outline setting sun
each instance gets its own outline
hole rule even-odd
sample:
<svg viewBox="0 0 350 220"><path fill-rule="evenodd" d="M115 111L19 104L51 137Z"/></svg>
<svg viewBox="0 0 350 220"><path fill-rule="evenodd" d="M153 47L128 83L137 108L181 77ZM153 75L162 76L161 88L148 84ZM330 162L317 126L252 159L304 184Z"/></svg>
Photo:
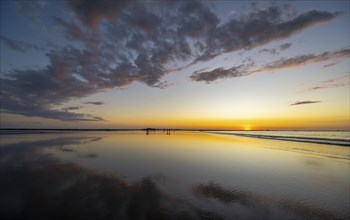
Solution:
<svg viewBox="0 0 350 220"><path fill-rule="evenodd" d="M244 125L243 126L243 130L249 131L252 130L252 126L250 124L246 124Z"/></svg>

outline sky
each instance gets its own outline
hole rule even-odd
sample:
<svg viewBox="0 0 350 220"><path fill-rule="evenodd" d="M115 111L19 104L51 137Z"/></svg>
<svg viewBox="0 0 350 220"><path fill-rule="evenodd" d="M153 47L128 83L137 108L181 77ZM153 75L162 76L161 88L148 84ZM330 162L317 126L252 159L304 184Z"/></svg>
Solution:
<svg viewBox="0 0 350 220"><path fill-rule="evenodd" d="M349 130L350 111L349 32L349 1L166 1L97 1L86 0L64 1L12 1L1 0L1 55L0 93L1 101L1 128L144 128L148 127L163 128L258 130L262 129L295 130Z"/></svg>

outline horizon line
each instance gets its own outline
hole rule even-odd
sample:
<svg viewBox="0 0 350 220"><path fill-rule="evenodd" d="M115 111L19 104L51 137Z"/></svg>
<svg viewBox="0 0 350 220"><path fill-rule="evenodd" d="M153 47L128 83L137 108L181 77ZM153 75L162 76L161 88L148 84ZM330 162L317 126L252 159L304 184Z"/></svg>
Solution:
<svg viewBox="0 0 350 220"><path fill-rule="evenodd" d="M215 129L183 128L153 128L150 127L146 128L0 128L0 132L2 130L42 130L63 131L75 131L73 130L80 131L130 131L151 130L158 130L189 131L350 131L350 130L336 129L253 129L249 130L239 129Z"/></svg>

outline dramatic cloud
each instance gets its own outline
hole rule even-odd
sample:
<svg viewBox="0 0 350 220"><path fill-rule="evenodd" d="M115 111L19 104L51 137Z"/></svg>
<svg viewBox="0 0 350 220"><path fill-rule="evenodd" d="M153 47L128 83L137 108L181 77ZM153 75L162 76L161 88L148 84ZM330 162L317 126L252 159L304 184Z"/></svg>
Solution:
<svg viewBox="0 0 350 220"><path fill-rule="evenodd" d="M227 52L242 49L250 49L260 45L266 44L274 40L280 39L284 39L312 25L331 20L342 13L331 13L323 11L315 11L315 10L304 13L291 20L283 20L283 9L276 7L270 7L263 10L252 11L244 20L237 20L233 19L221 26L218 26L216 30L212 30L211 34L207 36L206 46L203 55L196 59L203 60L220 54L223 52Z"/></svg>
<svg viewBox="0 0 350 220"><path fill-rule="evenodd" d="M104 119L86 114L75 113L64 110L59 110L51 109L59 104L68 100L72 97L84 97L86 94L98 92L88 86L83 82L75 78L65 79L58 81L54 74L55 71L51 68L46 68L46 69L15 71L3 78L1 80L2 87L0 95L1 99L1 109L5 112L19 114L27 116L34 116L61 120L66 121L100 121ZM80 89L79 90L75 89L77 85Z"/></svg>
<svg viewBox="0 0 350 220"><path fill-rule="evenodd" d="M87 104L98 105L102 105L105 103L101 102L86 102L83 104Z"/></svg>
<svg viewBox="0 0 350 220"><path fill-rule="evenodd" d="M115 20L124 8L126 6L133 1L102 1L82 0L69 1L69 6L73 9L78 17L86 24L92 28L96 28L99 24L102 19Z"/></svg>
<svg viewBox="0 0 350 220"><path fill-rule="evenodd" d="M299 105L312 104L319 103L322 101L297 101L299 102L292 103L291 106Z"/></svg>
<svg viewBox="0 0 350 220"><path fill-rule="evenodd" d="M1 95L2 103L1 108L4 112L64 120L102 120L102 118L61 110L55 110L62 104L72 99L81 98L107 89L125 87L135 82L140 82L152 87L164 88L170 84L162 80L163 77L173 71L174 67L178 69L183 67L175 65L181 63L185 66L189 64L210 59L227 52L254 48L278 40L284 39L313 25L329 21L342 14L338 12L333 13L324 11L310 11L294 16L286 16L289 9L285 7L275 6L260 8L255 6L246 14L231 16L227 22L221 21L207 3L198 1L171 1L160 4L138 1L103 1L77 0L62 3L69 9L72 17L53 17L53 24L63 32L63 36L72 43L60 48L53 49L46 53L49 62L47 66L41 68L21 70L15 69L10 72L3 74ZM208 83L217 79L249 75L254 64L251 60L226 70L221 68L206 72L196 72L190 78L195 81L203 81ZM22 10L22 14L35 18L45 4L35 1L35 3L20 3L22 8L36 9L27 12ZM3 42L9 47L22 52L29 48L15 41L4 38ZM288 60L283 60L273 66L263 67L272 70L293 64ZM342 56L334 54L324 54L322 59L326 61L328 57ZM304 57L310 62L317 61L317 57ZM290 44L286 44L279 49L287 49Z"/></svg>

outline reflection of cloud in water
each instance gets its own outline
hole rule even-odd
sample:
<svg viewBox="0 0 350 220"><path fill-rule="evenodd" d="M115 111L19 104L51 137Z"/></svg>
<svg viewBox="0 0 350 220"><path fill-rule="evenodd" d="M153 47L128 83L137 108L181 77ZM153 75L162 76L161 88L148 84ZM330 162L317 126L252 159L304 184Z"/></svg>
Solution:
<svg viewBox="0 0 350 220"><path fill-rule="evenodd" d="M113 176L109 176L94 172L72 164L59 164L53 160L37 160L36 163L31 162L29 163L23 161L22 166L13 166L9 164L0 166L0 170L1 176L6 176L6 180L1 182L0 192L1 194L1 200L0 215L1 219L201 219L207 212L199 208L193 207L178 199L172 197L159 190L155 180L151 177L146 177L139 181L134 183L128 183L125 179ZM211 216L218 216L220 215L209 212Z"/></svg>
<svg viewBox="0 0 350 220"><path fill-rule="evenodd" d="M46 148L55 148L63 152L70 153L75 152L74 145L80 145L98 141L102 139L101 137L91 137L69 136L64 136L62 137L42 140L30 141L24 141L16 143L10 144L1 144L1 153L0 158L2 162L11 161L20 161L26 158L29 154L34 157L37 156L36 152ZM94 158L98 156L96 153L91 153L84 155L78 155L84 158Z"/></svg>
<svg viewBox="0 0 350 220"><path fill-rule="evenodd" d="M81 138L62 138L49 140L33 142L25 142L4 146L1 157L8 158L0 164L0 176L4 177L0 183L0 219L101 219L201 219L207 212L197 207L193 207L186 202L166 194L159 189L158 184L166 182L166 177L160 173L145 177L139 181L130 184L123 178L101 174L70 163L64 163L44 154L38 154L39 148L65 146L70 144L81 143ZM94 153L82 156L94 157ZM220 215L211 213L211 217Z"/></svg>
<svg viewBox="0 0 350 220"><path fill-rule="evenodd" d="M101 140L96 138L64 137L48 140L42 140L34 142L25 142L1 146L0 183L0 219L147 219L223 219L228 216L233 216L237 219L246 219L248 214L250 219L279 219L286 217L290 219L340 219L324 209L312 206L302 202L287 200L261 195L238 188L227 188L213 182L195 184L192 189L193 193L199 200L186 200L176 196L170 195L167 191L161 190L161 186L172 180L160 172L135 182L129 182L125 179L117 176L106 175L72 164L65 163L47 155L38 153L41 148L56 147L62 150L67 149L73 149L72 145ZM209 202L207 207L203 208L202 197L217 201L229 208L228 213L222 213ZM92 158L98 155L92 152L79 156Z"/></svg>
<svg viewBox="0 0 350 220"><path fill-rule="evenodd" d="M81 143L84 144L94 142L96 142L102 140L102 138L100 137L96 137L98 138L88 138L86 141L86 139Z"/></svg>
<svg viewBox="0 0 350 220"><path fill-rule="evenodd" d="M251 198L252 197L250 193L242 192L244 191L235 190L231 190L225 189L221 186L212 182L207 183L209 184L199 184L194 186L193 189L193 193L198 197L212 198L217 200L223 203L238 203L244 205L248 203L248 202Z"/></svg>
<svg viewBox="0 0 350 220"><path fill-rule="evenodd" d="M81 158L94 158L98 157L98 154L94 153L89 153L85 154L79 154L78 156Z"/></svg>
<svg viewBox="0 0 350 220"><path fill-rule="evenodd" d="M256 215L256 219L276 219L275 213L281 213L285 218L292 219L343 219L334 215L330 212L324 209L318 207L314 207L305 203L301 201L294 201L259 195L251 192L238 189L225 188L220 185L213 182L207 183L201 183L193 186L192 191L198 198L202 198L213 199L226 204L239 205L249 209Z"/></svg>
<svg viewBox="0 0 350 220"><path fill-rule="evenodd" d="M308 165L309 165L316 168L321 168L323 165L322 161L321 160L321 159L313 157L304 157L303 159L305 164Z"/></svg>
<svg viewBox="0 0 350 220"><path fill-rule="evenodd" d="M61 147L60 150L63 152L74 152L75 150L71 148L65 148Z"/></svg>

